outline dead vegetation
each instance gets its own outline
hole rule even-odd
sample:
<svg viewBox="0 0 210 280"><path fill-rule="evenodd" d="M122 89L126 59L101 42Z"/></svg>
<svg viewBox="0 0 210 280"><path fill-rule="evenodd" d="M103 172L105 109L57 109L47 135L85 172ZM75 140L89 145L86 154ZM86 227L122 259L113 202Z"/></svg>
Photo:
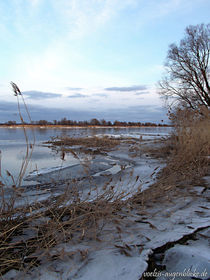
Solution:
<svg viewBox="0 0 210 280"><path fill-rule="evenodd" d="M75 242L79 242L84 239L94 239L100 241L100 233L107 222L116 222L119 226L120 210L124 203L121 199L125 196L122 193L117 196L113 187L108 188L103 194L98 196L94 201L85 200L81 201L75 186L74 190L66 190L62 195L50 199L41 203L37 203L23 207L9 208L1 209L1 213L0 226L1 230L0 235L0 274L1 276L11 269L23 270L26 271L32 267L42 263L46 257L48 261L57 258L61 258L60 254L51 256L50 249L59 244L65 243L71 240Z"/></svg>
<svg viewBox="0 0 210 280"><path fill-rule="evenodd" d="M148 189L141 193L136 194L131 200L133 204L150 205L152 201L154 202L163 199L163 201L167 199L173 200L175 196L179 195L179 190L184 188L190 190L192 186L199 185L207 187L202 177L209 174L210 168L210 114L208 109L202 107L202 111L187 111L178 110L175 115L171 115L176 126L173 134L164 142L159 142L156 148L144 147L143 150L148 156L160 158L165 158L167 164L158 175L158 181Z"/></svg>
<svg viewBox="0 0 210 280"><path fill-rule="evenodd" d="M102 195L97 196L94 201L84 200L81 201L76 185L72 188L66 190L63 194L41 203L37 203L23 207L14 207L14 203L10 205L5 203L3 208L1 208L0 232L0 276L12 269L22 270L26 271L32 267L41 264L47 257L47 261L61 258L64 253L63 251L52 254L52 250L55 246L69 241L80 242L84 239L89 240L94 239L100 241L100 234L106 223L116 224L116 234L120 229L121 214L127 212L129 216L129 210L136 209L142 211L159 201L173 200L173 198L179 195L180 187L189 188L193 181L197 180L207 172L208 166L209 144L209 120L207 115L205 118L197 119L190 125L189 124L178 126L174 134L167 141L157 143L157 149L145 146L139 146L140 152L148 154L148 156L159 157L167 159L167 165L162 171L157 182L148 189L143 192L140 191L130 198L126 200L123 193L116 195L114 186L107 187ZM107 139L95 139L89 138L56 140L56 146L68 145L85 145L86 147L99 146L105 148L110 147L114 148L119 144L119 140L113 139ZM79 252L81 258L85 258L89 252ZM137 153L136 149L131 151Z"/></svg>
<svg viewBox="0 0 210 280"><path fill-rule="evenodd" d="M48 141L47 144L51 144L54 146L62 146L67 148L69 146L81 146L87 148L100 148L101 151L108 151L113 148L120 144L120 139L112 137L105 136L101 137L97 137L95 136L93 137L78 138L64 137L56 137L51 140L53 141Z"/></svg>
<svg viewBox="0 0 210 280"><path fill-rule="evenodd" d="M210 151L210 113L207 108L203 108L199 111L194 112L190 111L178 111L175 117L175 120L177 124L175 134L172 138L172 145L174 149L172 160L173 166L177 169L185 169L189 167L202 172L202 169L207 165L209 161Z"/></svg>
<svg viewBox="0 0 210 280"><path fill-rule="evenodd" d="M100 241L100 234L107 222L117 226L113 227L113 231L120 232L120 222L123 211L129 215L131 209L135 208L144 211L146 207L151 207L152 202L163 200L171 199L178 194L181 185L187 188L192 180L198 179L206 173L209 167L210 143L210 121L209 112L204 112L202 117L189 113L188 117L181 115L174 134L165 144L158 145L158 149L152 148L140 148L141 152L147 153L151 156L167 158L167 165L159 176L159 180L152 186L144 192L139 191L131 198L127 199L124 193L117 194L114 186L105 187L103 194L99 195L92 201L87 199L81 200L77 186L71 186L64 191L62 195L52 197L48 200L21 207L15 207L15 200L17 195L21 195L21 190L14 186L13 190L14 194L9 201L5 197L4 189L8 187L1 183L0 234L0 276L12 269L28 271L31 267L41 264L46 257L50 260L63 257L64 252L60 251L53 255L51 249L57 245L63 243L70 241L79 242L84 239L89 240L94 239ZM60 147L82 146L86 148L96 147L102 151L106 151L117 147L120 143L120 139L104 137L100 138L96 137L88 138L70 138L54 139L47 143ZM80 252L81 258L85 258L89 252ZM129 151L135 153L139 152L136 148Z"/></svg>
<svg viewBox="0 0 210 280"><path fill-rule="evenodd" d="M163 169L161 174L160 179L165 180L165 184L173 184L176 186L185 183L185 185L189 185L199 181L205 175L209 173L210 161L210 118L209 109L203 108L201 112L184 111L180 110L172 117L175 118L176 126L174 133L169 140L168 148L169 148L170 155L167 161L167 166Z"/></svg>

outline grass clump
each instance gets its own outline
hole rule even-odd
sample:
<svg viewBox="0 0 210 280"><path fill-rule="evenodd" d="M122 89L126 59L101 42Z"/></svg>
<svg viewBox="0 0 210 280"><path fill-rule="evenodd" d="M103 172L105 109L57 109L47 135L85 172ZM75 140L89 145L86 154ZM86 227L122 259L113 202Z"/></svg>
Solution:
<svg viewBox="0 0 210 280"><path fill-rule="evenodd" d="M107 136L99 137L94 136L94 137L77 138L67 137L56 137L51 140L53 141L50 141L46 142L55 146L80 146L88 148L99 148L104 151L107 151L115 147L120 144L120 143L119 139Z"/></svg>
<svg viewBox="0 0 210 280"><path fill-rule="evenodd" d="M35 142L35 138L31 145L24 124L24 122L20 108L20 103L19 98L21 97L27 111L28 111L21 92L16 84L12 83L13 90L17 99L19 115L21 120L26 141L26 153L17 183L8 171L8 176L12 177L12 186L8 186L3 181L0 168L0 196L0 277L12 269L27 271L32 267L39 264L48 257L59 258L60 255L50 255L50 249L60 244L73 240L73 242L79 242L84 239L94 239L99 240L99 234L107 222L117 220L120 215L119 212L124 202L122 200L125 196L124 192L119 193L112 187L106 186L100 194L94 189L94 198L90 199L91 191L81 200L76 181L65 182L66 187L60 195L55 195L52 193L51 197L43 201L29 202L20 204L16 203L18 198L21 198L24 191L20 186L31 156ZM110 139L109 137L71 138L66 137L53 139L52 144L56 146L61 146L63 152L65 146L80 145L84 147L96 147L104 150L113 148L120 143L115 139ZM76 152L69 150L77 156ZM63 153L62 160L64 159L65 153Z"/></svg>
<svg viewBox="0 0 210 280"><path fill-rule="evenodd" d="M200 173L202 175L207 170L210 160L209 161L210 153L210 112L207 108L203 108L198 111L191 111L187 110L183 111L181 110L177 111L176 115L172 116L176 124L175 128L175 132L171 139L173 151L172 152L172 156L169 163L168 168L178 171L189 172L189 176L192 171Z"/></svg>
<svg viewBox="0 0 210 280"><path fill-rule="evenodd" d="M158 175L157 182L155 183L148 189L143 192L139 192L132 197L131 200L135 205L139 205L149 206L153 200L153 202L169 200L173 201L174 197L178 196L183 188L187 190L191 189L194 186L199 185L204 186L205 191L208 187L203 179L203 176L208 175L210 170L210 112L207 108L203 108L198 111L179 110L173 115L171 117L174 124L174 130L171 136L163 142L158 143L157 147L150 146L143 148L144 153L148 154L149 156L158 158L165 159L166 163L166 167L164 167Z"/></svg>
<svg viewBox="0 0 210 280"><path fill-rule="evenodd" d="M210 161L210 111L206 108L202 108L198 111L183 110L179 109L176 113L169 115L174 125L174 129L170 137L165 141L161 143L155 148L146 148L145 151L154 157L162 158L166 159L167 166L164 168L160 177L165 179L168 183L186 178L202 177L208 172Z"/></svg>
<svg viewBox="0 0 210 280"><path fill-rule="evenodd" d="M84 200L80 200L78 191L74 188L67 189L63 194L42 202L38 202L33 204L6 210L1 212L0 227L0 276L2 276L7 272L12 269L27 271L32 267L38 265L46 260L49 261L53 259L60 258L60 254L52 255L50 249L58 245L69 241L80 242L84 239L89 240L94 239L100 241L100 233L107 222L119 220L120 215L119 212L124 202L122 201L123 193L117 196L113 188L107 189L103 194L99 195L92 201Z"/></svg>

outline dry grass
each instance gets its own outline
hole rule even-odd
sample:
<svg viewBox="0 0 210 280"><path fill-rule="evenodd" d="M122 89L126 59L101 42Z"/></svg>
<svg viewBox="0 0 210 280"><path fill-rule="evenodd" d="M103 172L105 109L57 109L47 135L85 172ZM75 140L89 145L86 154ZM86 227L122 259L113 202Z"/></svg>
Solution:
<svg viewBox="0 0 210 280"><path fill-rule="evenodd" d="M152 148L148 147L144 148L144 152L153 157L161 158L165 158L167 164L165 168L159 173L157 182L148 189L146 191L138 193L131 198L131 202L135 205L140 205L146 207L150 207L152 202L169 200L173 201L174 197L178 196L183 187L186 191L197 185L201 185L207 188L202 177L209 174L210 168L210 114L208 109L202 109L201 115L200 112L178 111L174 118L176 126L173 135L163 143L156 148Z"/></svg>
<svg viewBox="0 0 210 280"><path fill-rule="evenodd" d="M191 175L191 172L196 172L201 175L205 173L207 167L208 168L210 152L210 113L208 109L202 109L201 115L200 112L179 111L176 117L177 119L177 124L175 134L173 135L171 140L173 149L172 156L167 167L174 171L180 171L183 173Z"/></svg>
<svg viewBox="0 0 210 280"><path fill-rule="evenodd" d="M167 167L163 169L158 182L145 191L137 194L128 200L122 200L124 193L117 196L113 187L108 187L102 195L97 196L94 201L85 200L81 201L76 185L66 190L63 194L48 201L20 208L15 208L14 204L8 205L1 209L0 234L0 275L2 275L11 269L26 270L30 269L33 265L38 265L47 257L51 259L60 258L64 252L58 252L56 255L51 253L50 249L61 243L70 241L79 242L84 239L88 240L93 239L100 240L100 233L107 222L119 222L122 213L122 209L133 208L145 209L157 201L171 199L178 194L179 190L177 186L187 178L190 178L203 175L208 165L209 146L210 142L209 115L205 115L205 118L194 118L193 122L183 121L182 126L178 125L176 129L176 133L164 144L161 145L157 150L153 149L147 151L150 155L158 157L167 157L168 163ZM72 138L58 139L51 142L56 146L65 146L83 145L86 147L104 147L104 149L116 147L119 143L116 139L98 138L97 137L76 139Z"/></svg>
<svg viewBox="0 0 210 280"><path fill-rule="evenodd" d="M94 201L90 201L88 198L81 201L76 183L65 190L63 194L40 203L36 203L22 207L15 207L15 200L20 190L15 186L10 201L6 200L4 190L5 186L1 183L0 234L0 277L11 269L24 270L28 270L33 266L38 265L47 257L51 259L61 258L64 252L59 252L53 256L50 249L59 244L70 241L79 242L84 239L95 239L100 241L100 234L107 222L118 223L121 217L122 209L128 207L151 207L151 202L161 198L172 197L177 191L176 187L178 183L187 177L195 177L195 173L200 176L204 174L208 167L208 157L210 154L210 120L209 111L204 111L202 117L188 112L187 116L177 115L178 120L175 134L168 141L166 146L159 147L156 151L151 149L150 153L159 157L164 155L168 157L168 164L160 176L159 181L147 190L134 196L128 200L121 200L125 197L124 193L117 194L113 186L104 188L104 193L95 197ZM77 145L87 148L95 147L102 151L107 151L114 148L121 143L119 139L106 137L70 138L65 137L60 139L56 138L49 142L52 145L61 147L63 152L65 152L64 148ZM82 258L86 257L86 252L80 252ZM139 152L135 149L129 152ZM25 160L28 160L29 152Z"/></svg>
<svg viewBox="0 0 210 280"><path fill-rule="evenodd" d="M20 108L20 97L24 105L30 120L30 116L22 94L16 84L12 83L13 90L17 100L19 114L23 127L26 143L26 152L24 160L20 170L17 182L10 172L6 173L12 179L12 189L10 189L10 196L8 196L8 187L3 181L3 177L1 177L1 165L0 168L0 194L1 198L0 205L0 277L11 269L26 270L42 261L44 257L49 255L49 249L60 243L73 239L78 242L85 238L93 239L97 239L99 234L108 219L115 220L119 215L118 211L121 207L124 194L116 194L113 186L104 188L103 194L97 196L97 190L95 200L91 201L87 198L81 201L77 186L75 184L70 186L60 195L56 197L52 196L50 200L18 207L16 204L17 197L21 197L23 190L20 186L32 153L35 140L30 144ZM93 137L84 139L64 138L57 140L54 144L59 146L80 145L87 147L99 147L103 149L109 149L114 147L119 143L114 139Z"/></svg>
<svg viewBox="0 0 210 280"><path fill-rule="evenodd" d="M120 210L124 203L122 202L123 194L117 196L114 190L111 186L102 194L98 196L94 201L80 200L78 190L77 192L76 187L72 190L68 189L61 195L44 202L17 208L10 209L2 209L1 213L0 226L1 230L0 235L0 275L2 275L11 269L23 270L27 270L43 261L44 258L49 257L48 260L54 258L59 258L61 255L50 255L50 248L62 243L70 241L79 242L84 239L94 239L100 241L99 236L107 221L117 221L120 216Z"/></svg>
<svg viewBox="0 0 210 280"><path fill-rule="evenodd" d="M100 137L93 136L95 137L76 138L66 137L56 137L51 140L53 141L48 141L47 144L51 144L54 146L81 146L84 148L98 148L102 151L108 151L113 148L120 144L120 139L110 137L106 136Z"/></svg>
<svg viewBox="0 0 210 280"><path fill-rule="evenodd" d="M175 129L171 137L164 142L156 148L146 148L145 151L154 157L164 158L167 159L167 167L163 171L162 175L166 177L170 176L170 181L172 176L180 180L180 175L191 178L196 176L199 177L203 176L207 171L209 166L210 160L210 111L203 107L201 112L195 111L197 112L178 110L176 114L172 116L175 123Z"/></svg>
<svg viewBox="0 0 210 280"><path fill-rule="evenodd" d="M71 183L66 182L67 187L63 194L58 196L53 196L48 200L20 206L16 202L17 198L22 196L24 189L20 187L24 175L32 153L35 140L30 144L29 140L20 108L20 99L23 101L26 111L30 117L21 92L16 84L12 83L13 90L17 99L19 115L22 123L26 142L26 154L20 172L17 183L11 173L6 174L12 179L12 187L8 193L8 186L3 181L2 177L0 183L1 198L0 203L0 277L12 269L22 270L26 271L35 265L37 265L47 257L59 258L61 254L50 256L50 249L61 243L71 240L75 242L79 242L84 239L95 239L99 241L99 235L107 221L117 221L120 216L120 210L124 204L125 193L116 192L114 186L102 185L103 193L98 195L97 186L96 185L94 201L89 199L91 193L89 192L86 199L81 200L76 181ZM77 154L69 147L75 145L90 148L94 147L104 151L109 150L117 146L120 142L116 138L102 137L91 137L87 138L69 138L53 139L52 145L61 147L62 155L61 159L64 159L66 150L72 153L77 157Z"/></svg>
<svg viewBox="0 0 210 280"><path fill-rule="evenodd" d="M95 239L99 241L99 235L107 221L117 221L120 215L120 209L124 203L121 199L126 197L123 192L116 192L113 186L110 187L106 184L103 188L103 193L99 195L97 190L95 189L94 201L89 199L91 192L89 192L86 198L81 201L76 181L66 182L66 188L61 196L53 196L48 200L18 207L16 203L17 198L21 197L24 190L20 185L32 154L34 143L30 144L24 125L22 126L26 141L26 153L17 183L11 173L6 174L12 179L12 188L10 187L10 195L8 196L8 187L3 181L3 177L0 183L0 277L12 269L22 270L26 271L32 267L39 264L47 257L60 258L63 252L55 256L50 256L50 249L59 244L72 240L75 242L79 242L84 239ZM64 160L65 152L72 152L76 158L77 154L68 146L80 145L86 148L96 147L100 150L106 151L115 147L119 144L118 140L107 137L99 138L95 137L89 138L69 138L53 139L52 145L61 147L62 155L61 159ZM19 113L22 123L24 123L20 109L19 99L22 95L18 87L12 83L16 98L17 96ZM1 165L0 167L0 177L1 175ZM82 257L85 257L82 252Z"/></svg>

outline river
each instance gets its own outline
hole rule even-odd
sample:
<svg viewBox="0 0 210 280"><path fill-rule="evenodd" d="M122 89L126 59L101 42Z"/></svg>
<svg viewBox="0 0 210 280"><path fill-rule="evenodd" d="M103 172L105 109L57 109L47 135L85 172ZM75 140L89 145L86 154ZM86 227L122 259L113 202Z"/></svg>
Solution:
<svg viewBox="0 0 210 280"><path fill-rule="evenodd" d="M83 137L99 135L110 135L139 138L141 136L145 139L150 139L167 136L171 132L171 127L144 127L112 128L114 127L106 128L46 128L27 128L26 131L29 143L33 143L33 134L35 137L35 143L30 161L26 171L24 175L27 176L31 171L38 170L45 168L49 168L63 166L70 166L78 163L78 160L74 158L71 154L66 155L65 161L60 159L60 155L55 153L45 145L43 143L51 139L51 137L61 136L78 137ZM14 127L0 127L0 144L1 158L0 165L1 181L6 185L11 185L12 181L7 171L12 175L15 181L17 179L26 154L26 140L23 129L20 127L12 128ZM34 182L27 182L23 181L23 186Z"/></svg>

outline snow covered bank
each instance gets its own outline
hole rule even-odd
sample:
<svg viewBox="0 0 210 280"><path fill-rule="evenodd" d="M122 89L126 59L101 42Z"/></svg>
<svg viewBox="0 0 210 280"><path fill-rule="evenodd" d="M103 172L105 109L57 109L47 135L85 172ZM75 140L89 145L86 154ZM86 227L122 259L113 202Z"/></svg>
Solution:
<svg viewBox="0 0 210 280"><path fill-rule="evenodd" d="M80 174L78 187L83 195L89 191L89 186L98 185L98 194L102 188L106 180L118 190L134 194L139 190L143 191L137 203L130 199L119 211L119 216L117 220L112 219L98 225L100 230L95 237L89 238L84 235L79 241L74 239L63 242L48 250L48 257L39 252L40 265L29 270L21 272L13 269L4 275L3 279L60 279L65 280L70 279L99 280L129 279L134 280L140 279L147 269L149 257L156 249L169 243L175 243L183 237L193 233L200 229L210 227L209 211L210 207L210 200L209 177L205 176L205 185L188 186L183 182L183 186L166 186L163 196L153 201L150 197L155 189L155 185L151 186L157 178L157 173L164 165L164 160L152 158L140 150L135 156L129 152L132 145L125 143L118 149L113 150L104 155L97 155L92 158L89 165L89 169L92 173L92 178L90 182ZM183 263L186 269L190 267L195 268L198 258L198 248L205 248L197 268L202 269L207 266L210 254L207 249L206 236L204 240L193 243L177 245L165 253L163 263L166 267L166 271L175 272L175 269L183 270ZM23 235L33 237L30 231L25 230ZM62 183L54 191L62 190ZM179 246L187 246L186 250ZM208 236L208 231L202 234ZM78 168L77 165L70 168ZM54 175L52 171L50 178ZM143 194L147 195L145 200ZM197 257L192 257L193 253Z"/></svg>
<svg viewBox="0 0 210 280"><path fill-rule="evenodd" d="M194 186L192 194L187 189L180 189L178 194L171 200L151 202L150 207L146 206L139 206L131 209L129 214L122 213L123 219L117 224L110 222L106 224L98 237L98 241L85 239L81 240L79 243L69 242L58 245L49 251L49 255L54 256L60 252L60 257L51 259L41 259L41 265L37 268L33 268L27 273L20 272L13 270L4 275L3 279L8 280L15 279L38 279L42 280L47 279L64 279L62 280L72 279L97 280L95 279L108 280L125 279L138 280L147 268L148 257L155 249L160 247L169 242L175 242L184 236L188 235L196 231L200 228L206 228L210 227L209 211L210 207L209 194L210 196L210 190L206 189L203 193L204 187ZM177 245L166 253L163 263L166 265L166 271L170 272L183 271L189 267L201 271L205 269L209 274L209 263L210 253L208 249L208 242L209 230L207 229L199 236L197 241L189 241L189 245Z"/></svg>

